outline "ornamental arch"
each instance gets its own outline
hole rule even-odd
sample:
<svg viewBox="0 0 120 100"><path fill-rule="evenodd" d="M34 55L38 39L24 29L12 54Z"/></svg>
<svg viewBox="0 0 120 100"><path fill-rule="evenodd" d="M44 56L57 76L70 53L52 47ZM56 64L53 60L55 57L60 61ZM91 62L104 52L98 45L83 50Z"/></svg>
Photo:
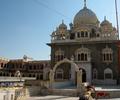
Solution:
<svg viewBox="0 0 120 100"><path fill-rule="evenodd" d="M66 59L62 59L64 60L58 62L53 68L53 72L55 72L58 66L64 63L68 63L72 64L75 68L75 71L79 71L79 66L78 68L77 64L74 63L74 62L70 60L65 58Z"/></svg>
<svg viewBox="0 0 120 100"><path fill-rule="evenodd" d="M49 78L50 80L50 85L51 89L53 86L52 86L54 82L55 72L59 65L63 64L64 63L70 63L72 68L73 67L74 67L76 74L77 83L76 81L77 85L77 89L78 88L81 86L82 80L82 71L78 69L80 68L76 65L78 64L76 64L72 61L66 58L62 60L57 63L53 68L53 70L50 70Z"/></svg>

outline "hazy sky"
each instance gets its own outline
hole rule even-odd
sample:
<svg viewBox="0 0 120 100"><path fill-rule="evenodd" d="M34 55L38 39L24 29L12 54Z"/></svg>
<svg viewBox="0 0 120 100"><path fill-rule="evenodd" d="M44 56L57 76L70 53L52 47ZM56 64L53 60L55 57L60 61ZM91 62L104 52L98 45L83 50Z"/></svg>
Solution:
<svg viewBox="0 0 120 100"><path fill-rule="evenodd" d="M85 0L0 0L0 56L12 59L15 58L22 58L24 54L39 60L44 59L49 59L50 55L50 48L45 44L50 42L50 35L62 21L63 18L65 23L69 26L69 25L73 20L75 15L79 10L83 8L83 1ZM87 7L91 9L91 10L95 12L100 22L103 21L104 17L105 15L111 23L113 23L113 26L116 26L114 0L87 0ZM119 19L120 17L120 0L118 0L118 5ZM119 21L120 23L120 18Z"/></svg>

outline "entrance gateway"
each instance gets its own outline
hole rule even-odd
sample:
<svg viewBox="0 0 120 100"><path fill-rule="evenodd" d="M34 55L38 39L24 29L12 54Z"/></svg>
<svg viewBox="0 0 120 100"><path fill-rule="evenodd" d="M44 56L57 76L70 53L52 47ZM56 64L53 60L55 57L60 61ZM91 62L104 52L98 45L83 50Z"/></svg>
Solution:
<svg viewBox="0 0 120 100"><path fill-rule="evenodd" d="M71 77L69 81L71 81L75 83L76 83L78 89L81 85L83 81L84 82L88 81L87 75L88 77L86 69L82 68L84 67L79 67L79 64L77 64L73 61L66 58L64 59L61 61L60 61L56 64L55 65L53 68L53 70L50 70L49 78L50 80L50 88L54 88L55 78L56 71L59 66L62 67L60 65L64 63L67 63L71 65L70 68L71 66L71 73L70 77ZM61 81L64 82L64 81L65 80Z"/></svg>

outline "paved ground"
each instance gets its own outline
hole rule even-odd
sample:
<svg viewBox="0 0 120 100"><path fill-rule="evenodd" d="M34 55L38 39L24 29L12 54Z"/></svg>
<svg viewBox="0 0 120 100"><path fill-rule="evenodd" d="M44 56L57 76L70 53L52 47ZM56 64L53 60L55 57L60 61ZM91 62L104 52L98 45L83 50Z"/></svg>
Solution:
<svg viewBox="0 0 120 100"><path fill-rule="evenodd" d="M115 98L117 99L99 99L102 100L120 100L120 98Z"/></svg>
<svg viewBox="0 0 120 100"><path fill-rule="evenodd" d="M74 97L60 96L55 96L51 95L53 96L50 95L48 96L35 97L31 97L26 100L79 100L79 97ZM116 91L120 91L120 86L115 86L117 87L113 86L114 87L110 86L96 86L96 90L103 91L103 90L108 91L114 91L112 90ZM120 100L120 98L115 98L117 99L98 99L101 100Z"/></svg>
<svg viewBox="0 0 120 100"><path fill-rule="evenodd" d="M77 97L73 97L59 96L44 96L40 97L31 97L26 100L79 100L79 98ZM99 99L102 100L120 100L120 98L115 98L117 99Z"/></svg>
<svg viewBox="0 0 120 100"><path fill-rule="evenodd" d="M26 100L78 100L80 98L76 97L72 97L60 96L44 96L40 97L31 97Z"/></svg>

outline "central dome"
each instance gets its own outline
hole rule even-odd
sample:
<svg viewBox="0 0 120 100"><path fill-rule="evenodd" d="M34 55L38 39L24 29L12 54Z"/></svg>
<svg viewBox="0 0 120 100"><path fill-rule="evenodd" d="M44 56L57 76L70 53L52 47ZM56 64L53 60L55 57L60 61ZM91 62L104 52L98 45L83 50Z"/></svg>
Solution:
<svg viewBox="0 0 120 100"><path fill-rule="evenodd" d="M96 14L92 11L86 7L85 7L77 13L74 18L74 25L83 24L97 24L98 20Z"/></svg>

